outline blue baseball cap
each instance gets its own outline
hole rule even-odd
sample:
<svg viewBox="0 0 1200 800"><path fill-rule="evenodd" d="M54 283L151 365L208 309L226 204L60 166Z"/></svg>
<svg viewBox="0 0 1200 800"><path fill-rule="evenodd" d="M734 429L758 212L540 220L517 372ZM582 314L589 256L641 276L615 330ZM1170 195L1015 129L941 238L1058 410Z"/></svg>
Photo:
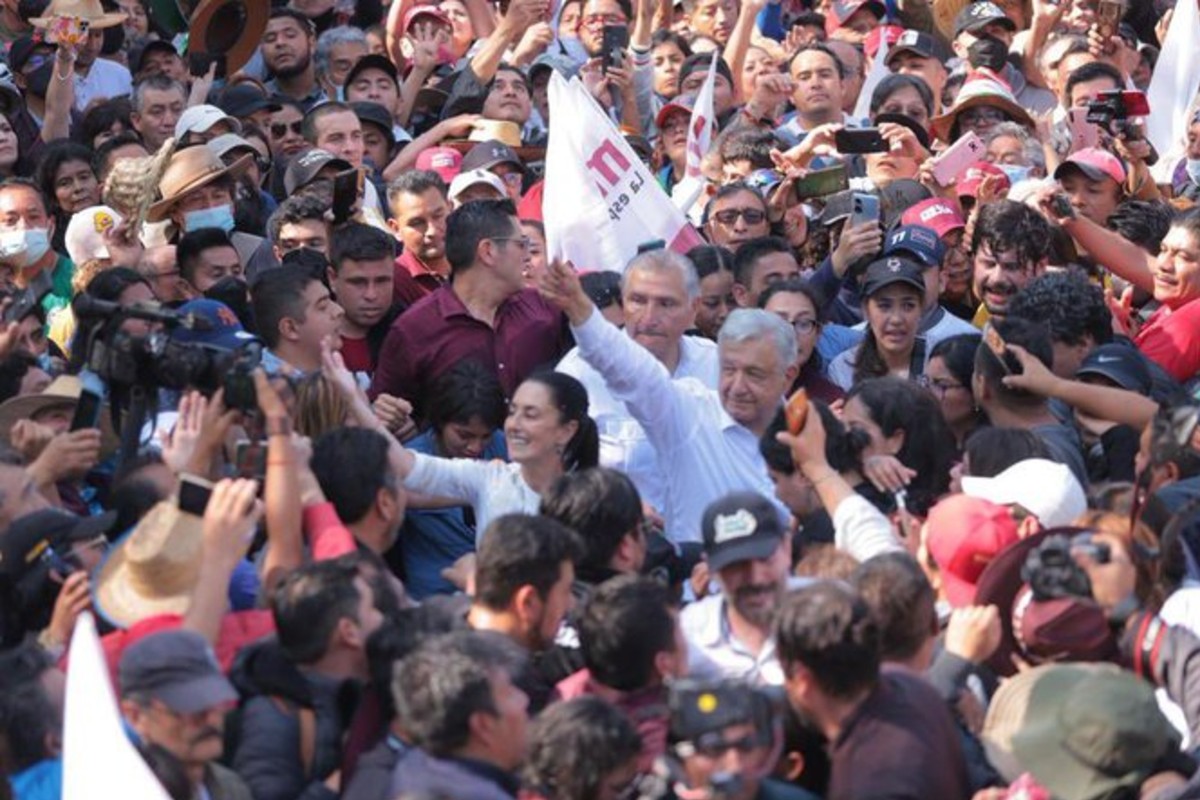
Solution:
<svg viewBox="0 0 1200 800"><path fill-rule="evenodd" d="M218 301L205 298L200 298L186 302L176 310L178 314L192 316L194 324L191 328L181 326L174 329L171 336L174 341L186 344L200 344L233 350L249 342L256 341L257 337L245 331L234 312L226 305Z"/></svg>
<svg viewBox="0 0 1200 800"><path fill-rule="evenodd" d="M947 249L935 230L919 225L905 225L896 229L888 236L883 252L883 256L899 255L912 257L925 268L941 266Z"/></svg>

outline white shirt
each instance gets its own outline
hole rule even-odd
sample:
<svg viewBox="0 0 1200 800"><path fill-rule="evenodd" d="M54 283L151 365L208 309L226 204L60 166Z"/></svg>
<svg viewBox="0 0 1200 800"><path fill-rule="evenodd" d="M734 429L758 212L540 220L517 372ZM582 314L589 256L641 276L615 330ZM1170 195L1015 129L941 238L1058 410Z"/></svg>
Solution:
<svg viewBox="0 0 1200 800"><path fill-rule="evenodd" d="M594 310L588 321L573 329L580 355L603 377L614 398L625 403L627 410L645 431L649 442L656 452L665 490L664 514L667 536L676 543L701 541L701 517L707 505L733 491L754 491L774 501L783 521L789 519L789 513L774 497L774 491L754 433L731 418L722 407L718 393L694 378L672 379L665 366Z"/></svg>
<svg viewBox="0 0 1200 800"><path fill-rule="evenodd" d="M635 484L643 500L658 510L665 508L666 492L664 476L658 467L657 456L642 427L633 417L624 404L613 396L601 375L584 360L578 348L573 348L558 364L557 371L575 377L586 388L589 399L589 414L595 421L600 435L600 464L625 472ZM680 342L680 357L672 379L694 378L710 389L716 390L719 370L716 344L709 339L684 335Z"/></svg>
<svg viewBox="0 0 1200 800"><path fill-rule="evenodd" d="M105 58L97 58L90 68L86 77L82 77L76 72L74 76L75 92L74 108L83 113L92 101L130 95L132 91L132 78L128 68Z"/></svg>
<svg viewBox="0 0 1200 800"><path fill-rule="evenodd" d="M477 546L492 519L509 513L537 514L541 498L523 479L519 465L500 461L479 461L471 459L446 459L412 451L415 463L405 482L406 488L430 495L461 500L471 505L475 513Z"/></svg>

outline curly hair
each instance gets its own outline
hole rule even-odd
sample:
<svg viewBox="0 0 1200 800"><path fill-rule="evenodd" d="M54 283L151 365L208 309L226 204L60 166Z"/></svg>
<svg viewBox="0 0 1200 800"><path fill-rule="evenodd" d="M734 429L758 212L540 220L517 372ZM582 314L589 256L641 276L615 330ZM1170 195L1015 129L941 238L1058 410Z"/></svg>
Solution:
<svg viewBox="0 0 1200 800"><path fill-rule="evenodd" d="M1022 269L1028 269L1039 264L1050 257L1052 252L1051 224L1029 206L1009 200L1001 200L985 204L980 208L970 247L971 255L976 254L984 243L996 255L1011 250L1015 251Z"/></svg>
<svg viewBox="0 0 1200 800"><path fill-rule="evenodd" d="M1089 336L1096 345L1109 342L1112 338L1112 319L1101 287L1090 282L1080 271L1068 270L1047 273L1037 277L1017 293L1010 302L1008 313L1011 317L1018 317L1040 323L1049 330L1052 341L1073 346L1081 344Z"/></svg>

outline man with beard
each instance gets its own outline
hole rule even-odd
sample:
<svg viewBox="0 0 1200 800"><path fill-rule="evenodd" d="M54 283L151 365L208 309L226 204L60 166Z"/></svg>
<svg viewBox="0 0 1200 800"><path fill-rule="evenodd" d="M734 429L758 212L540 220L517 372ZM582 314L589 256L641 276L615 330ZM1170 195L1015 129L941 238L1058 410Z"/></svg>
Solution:
<svg viewBox="0 0 1200 800"><path fill-rule="evenodd" d="M1009 200L999 200L982 206L979 210L971 243L970 255L973 266L973 292L981 302L973 321L977 327L983 327L990 319L1002 319L1006 316L1009 302L1014 295L1045 270L1051 253L1051 229L1046 219L1027 205Z"/></svg>
<svg viewBox="0 0 1200 800"><path fill-rule="evenodd" d="M237 774L217 763L222 753L225 712L238 700L237 692L221 672L211 647L198 633L184 630L171 630L151 634L131 645L122 656L118 671L123 715L143 744L161 747L180 761L194 793L212 800L251 800L250 790Z"/></svg>
<svg viewBox="0 0 1200 800"><path fill-rule="evenodd" d="M263 39L262 52L265 64L275 78L265 84L268 94L279 94L299 102L306 112L321 101L327 99L316 79L313 57L315 46L315 33L312 23L301 13L289 8L275 8L271 13Z"/></svg>
<svg viewBox="0 0 1200 800"><path fill-rule="evenodd" d="M688 644L688 676L701 681L735 679L758 685L782 686L784 675L780 668L771 628L776 610L786 590L791 561L791 543L774 505L763 496L748 491L729 494L708 506L702 519L704 551L710 575L718 582L720 592L686 606L681 614L681 625Z"/></svg>
<svg viewBox="0 0 1200 800"><path fill-rule="evenodd" d="M632 13L632 7L629 0L588 0L584 5L580 18L579 39L589 56L595 58L601 55L603 40L603 30L605 26L628 26Z"/></svg>
<svg viewBox="0 0 1200 800"><path fill-rule="evenodd" d="M403 250L395 262L394 301L411 305L449 281L450 265L445 254L446 222L450 211L446 184L437 173L425 170L412 170L406 172L389 186L388 201L392 216L387 223L396 239L401 243Z"/></svg>

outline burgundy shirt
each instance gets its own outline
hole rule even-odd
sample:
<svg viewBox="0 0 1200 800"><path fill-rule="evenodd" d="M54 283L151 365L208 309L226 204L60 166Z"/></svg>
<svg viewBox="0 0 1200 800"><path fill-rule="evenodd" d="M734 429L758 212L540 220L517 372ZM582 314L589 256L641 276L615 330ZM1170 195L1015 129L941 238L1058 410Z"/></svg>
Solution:
<svg viewBox="0 0 1200 800"><path fill-rule="evenodd" d="M497 309L493 327L473 317L448 284L438 289L401 314L393 324L385 340L370 391L372 397L384 393L405 398L419 405L436 378L460 361L475 360L497 374L506 397L511 398L518 385L539 367L552 365L570 346L563 315L544 301L536 290L526 289L514 294Z"/></svg>
<svg viewBox="0 0 1200 800"><path fill-rule="evenodd" d="M414 305L420 300L442 286L448 285L448 279L432 270L410 252L406 251L396 259L394 267L394 281L393 302L409 306Z"/></svg>

